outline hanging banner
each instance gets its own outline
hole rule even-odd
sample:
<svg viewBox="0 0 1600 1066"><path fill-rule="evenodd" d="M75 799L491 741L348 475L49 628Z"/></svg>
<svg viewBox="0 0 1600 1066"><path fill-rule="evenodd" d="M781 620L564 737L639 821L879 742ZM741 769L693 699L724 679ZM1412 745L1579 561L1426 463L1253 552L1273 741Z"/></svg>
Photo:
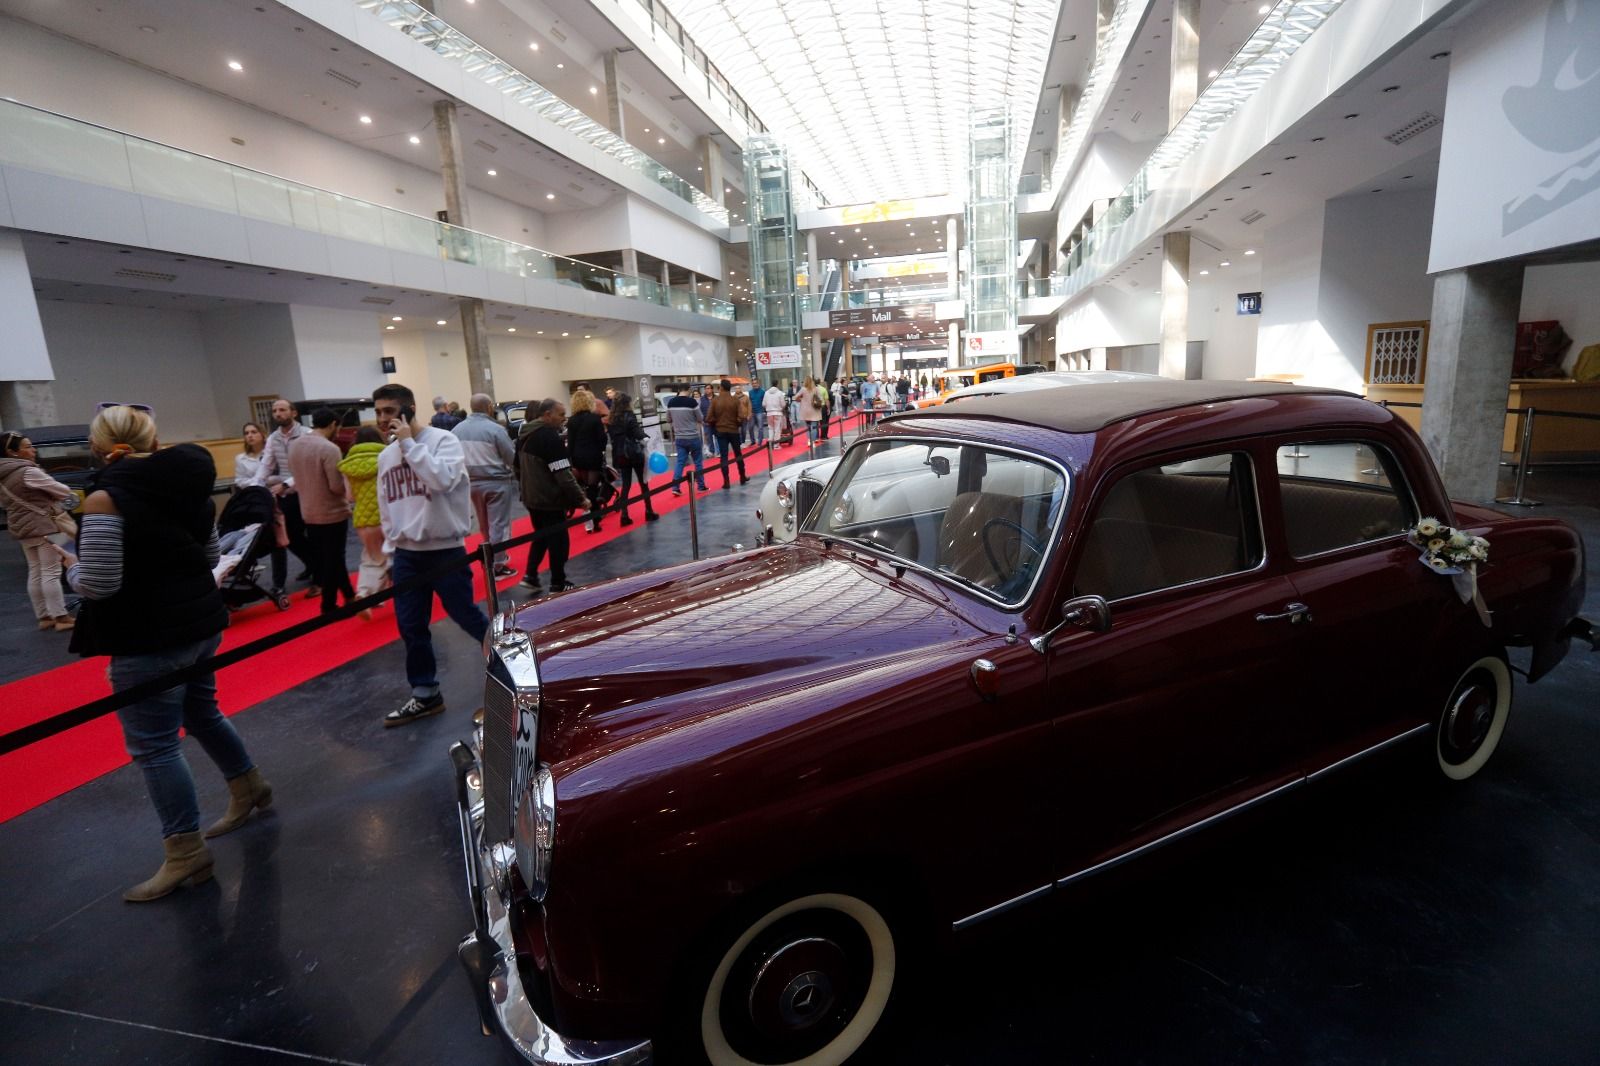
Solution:
<svg viewBox="0 0 1600 1066"><path fill-rule="evenodd" d="M878 326L918 322L934 322L935 310L933 304L922 304L837 310L828 312L830 328L849 326L872 325Z"/></svg>
<svg viewBox="0 0 1600 1066"><path fill-rule="evenodd" d="M797 346L778 346L767 348L756 348L752 359L753 373L757 370L766 370L790 368L798 368L803 365L801 348Z"/></svg>
<svg viewBox="0 0 1600 1066"><path fill-rule="evenodd" d="M1017 334L1013 331L982 331L968 333L965 338L966 355L969 361L984 358L992 359L997 356L1008 357L1016 355L1019 350Z"/></svg>

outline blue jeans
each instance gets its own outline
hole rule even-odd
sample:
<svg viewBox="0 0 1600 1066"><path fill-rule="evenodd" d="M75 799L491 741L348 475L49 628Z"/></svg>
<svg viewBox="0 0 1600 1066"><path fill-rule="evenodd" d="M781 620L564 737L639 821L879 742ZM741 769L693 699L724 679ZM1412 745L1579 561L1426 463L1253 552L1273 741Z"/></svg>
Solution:
<svg viewBox="0 0 1600 1066"><path fill-rule="evenodd" d="M195 739L227 780L248 772L254 765L235 729L217 708L215 674L207 674L116 711L123 729L126 749L143 771L147 791L161 821L163 837L199 830L199 807L191 771L180 747L180 727ZM193 643L151 654L111 657L109 675L113 691L122 691L214 655L221 642L220 634Z"/></svg>
<svg viewBox="0 0 1600 1066"><path fill-rule="evenodd" d="M703 446L699 439L677 438L675 442L676 446L676 456L672 479L672 487L677 487L690 461L693 462L696 472L696 488L705 489L705 471Z"/></svg>
<svg viewBox="0 0 1600 1066"><path fill-rule="evenodd" d="M481 643L487 633L488 619L474 600L470 568L460 567L417 588L398 594L394 600L397 627L406 649L406 673L414 697L429 698L438 693L437 668L430 632L433 597L437 595L448 616L468 634ZM431 551L415 551L397 548L394 552L392 578L396 585L466 557L463 546Z"/></svg>

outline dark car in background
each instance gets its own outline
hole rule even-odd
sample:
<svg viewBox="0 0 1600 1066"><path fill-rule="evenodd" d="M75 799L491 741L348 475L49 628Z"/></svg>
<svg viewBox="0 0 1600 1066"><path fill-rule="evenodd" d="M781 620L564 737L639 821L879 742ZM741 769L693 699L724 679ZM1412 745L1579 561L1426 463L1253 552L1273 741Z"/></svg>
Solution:
<svg viewBox="0 0 1600 1066"><path fill-rule="evenodd" d="M309 399L294 402L302 424L310 427L312 413L323 407L331 408L339 417L339 428L333 439L343 453L347 453L355 441L356 432L363 423L363 412L374 407L374 401L369 398L341 398L337 399Z"/></svg>
<svg viewBox="0 0 1600 1066"><path fill-rule="evenodd" d="M74 490L76 501L72 510L76 513L96 472L102 464L89 447L88 424L67 424L26 429L19 431L33 443L38 452L37 462L46 473ZM0 530L8 526L4 509L0 507Z"/></svg>

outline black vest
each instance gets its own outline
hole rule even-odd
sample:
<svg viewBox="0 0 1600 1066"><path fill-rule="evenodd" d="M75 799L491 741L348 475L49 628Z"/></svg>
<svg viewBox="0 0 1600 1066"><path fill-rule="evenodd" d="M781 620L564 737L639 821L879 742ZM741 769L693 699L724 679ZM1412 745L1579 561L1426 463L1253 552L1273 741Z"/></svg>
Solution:
<svg viewBox="0 0 1600 1066"><path fill-rule="evenodd" d="M215 520L210 494L216 468L208 452L196 445L183 444L143 457L127 457L105 468L95 486L111 496L124 520L122 586L116 594L105 600L84 600L70 648L82 656L150 654L195 643L226 628L229 616L205 555Z"/></svg>

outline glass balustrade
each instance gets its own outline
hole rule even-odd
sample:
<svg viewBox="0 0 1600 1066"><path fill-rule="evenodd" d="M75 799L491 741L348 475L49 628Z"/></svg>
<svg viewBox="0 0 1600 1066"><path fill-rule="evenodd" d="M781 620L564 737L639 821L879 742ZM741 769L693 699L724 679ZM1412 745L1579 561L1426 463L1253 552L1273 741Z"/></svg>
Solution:
<svg viewBox="0 0 1600 1066"><path fill-rule="evenodd" d="M853 290L840 293L801 293L798 298L801 312L901 305L944 301L955 299L955 295L947 290L911 290L896 287L888 288ZM823 306L824 300L828 301L828 307Z"/></svg>
<svg viewBox="0 0 1600 1066"><path fill-rule="evenodd" d="M686 201L724 226L729 224L729 212L692 184L561 98L412 0L354 0L356 6L378 17L382 22L451 62L518 105L529 108L674 195Z"/></svg>
<svg viewBox="0 0 1600 1066"><path fill-rule="evenodd" d="M378 246L395 251L474 266L522 278L534 278L733 321L735 310L732 304L485 234L263 173L11 101L0 101L0 163L269 223Z"/></svg>

